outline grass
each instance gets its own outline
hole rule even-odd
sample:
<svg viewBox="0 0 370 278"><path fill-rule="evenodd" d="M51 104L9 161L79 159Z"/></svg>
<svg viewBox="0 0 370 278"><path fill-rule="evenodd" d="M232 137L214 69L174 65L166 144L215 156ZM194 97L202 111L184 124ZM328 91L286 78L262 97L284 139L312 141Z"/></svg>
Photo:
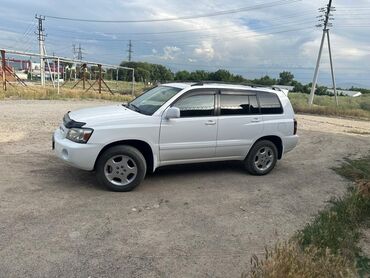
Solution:
<svg viewBox="0 0 370 278"><path fill-rule="evenodd" d="M115 101L128 101L132 99L131 84L128 82L118 82L119 89L115 90L111 83L107 82L108 85L112 90L114 94L104 89L100 95L97 90L92 89L87 92L82 89L82 84L80 84L73 89L72 90L73 82L67 82L64 86L60 88L60 93L58 94L57 88L54 88L50 85L43 87L37 85L31 84L26 87L7 85L7 91L0 90L0 100L9 99L34 99L41 100L74 99L99 99ZM135 83L135 95L139 95L146 89L143 83Z"/></svg>
<svg viewBox="0 0 370 278"><path fill-rule="evenodd" d="M364 227L370 228L370 157L354 160L347 160L340 168L333 169L339 174L353 181L356 186L351 186L343 197L331 200L329 206L321 212L288 242L276 245L275 250L267 251L265 258L261 260L254 256L251 261L252 267L249 277L366 277L370 276L370 259L364 255L358 245L361 235L360 230Z"/></svg>
<svg viewBox="0 0 370 278"><path fill-rule="evenodd" d="M314 105L311 107L308 106L308 99L309 95L301 93L290 93L289 98L291 102L296 113L305 113L322 115L347 117L365 119L370 119L370 95L364 95L355 98L346 96L338 96L339 107L336 107L334 97L330 96L315 96L314 101Z"/></svg>
<svg viewBox="0 0 370 278"><path fill-rule="evenodd" d="M292 277L296 278L335 277L357 277L355 265L345 258L333 254L327 249L325 255L321 255L321 250L313 246L307 248L303 251L297 242L291 241L277 244L274 249L270 251L266 250L265 258L261 260L256 257L251 258L252 269L249 274L246 273L242 275L242 278L250 277L253 278L273 278Z"/></svg>
<svg viewBox="0 0 370 278"><path fill-rule="evenodd" d="M86 92L82 90L76 89L71 89L65 88L61 89L59 95L56 89L47 87L46 88L38 87L17 87L15 88L11 87L6 91L0 91L0 100L10 99L43 100L54 100L77 99L98 99L116 101L128 101L132 99L131 95L112 94L108 92L102 92L100 95L98 92L92 91Z"/></svg>
<svg viewBox="0 0 370 278"><path fill-rule="evenodd" d="M132 91L132 84L131 82L121 81L117 81L105 80L105 82L109 87L113 93L122 94L126 94L131 95ZM135 94L141 93L142 91L146 89L145 84L141 82L136 82L134 87L135 89ZM71 81L67 81L63 87L63 88L67 88L71 89L76 83L77 82ZM82 90L82 82L79 82L77 86L74 88ZM86 89L90 86L86 81L85 87L86 85ZM90 83L95 82L89 80ZM97 85L95 85L94 88L97 88ZM104 85L102 85L104 89Z"/></svg>

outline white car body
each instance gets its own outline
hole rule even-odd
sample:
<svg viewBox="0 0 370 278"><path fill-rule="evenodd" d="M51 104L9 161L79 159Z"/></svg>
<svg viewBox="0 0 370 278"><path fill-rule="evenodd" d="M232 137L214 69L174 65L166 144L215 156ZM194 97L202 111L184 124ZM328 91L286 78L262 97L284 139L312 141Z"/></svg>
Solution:
<svg viewBox="0 0 370 278"><path fill-rule="evenodd" d="M294 131L294 112L287 96L284 92L266 88L257 88L239 85L217 84L206 84L195 85L180 83L171 83L162 85L174 87L182 89L176 95L167 101L152 115L145 115L134 111L120 104L101 107L83 109L69 113L70 119L85 123L84 127L93 128L93 133L86 144L77 143L65 138L69 129L62 124L55 132L53 137L55 142L55 152L57 156L70 165L86 170L93 170L99 154L108 147L118 143L122 144L140 141L150 147L152 155L148 156L152 161L147 161L150 166L150 172L161 166L175 164L230 160L244 160L254 143L261 138L268 137L280 138L282 144L279 155L279 160L285 152L292 150L297 144L298 138ZM166 112L177 99L192 90L199 89L251 91L255 93L266 92L278 95L284 113L278 114L270 114L223 116L195 117L166 119Z"/></svg>

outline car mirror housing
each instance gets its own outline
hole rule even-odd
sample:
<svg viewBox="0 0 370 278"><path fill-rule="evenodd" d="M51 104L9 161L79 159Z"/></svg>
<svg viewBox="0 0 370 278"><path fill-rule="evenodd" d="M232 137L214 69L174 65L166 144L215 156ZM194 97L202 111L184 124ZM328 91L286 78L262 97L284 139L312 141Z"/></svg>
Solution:
<svg viewBox="0 0 370 278"><path fill-rule="evenodd" d="M170 107L166 112L166 117L167 119L176 118L180 118L180 109L177 107Z"/></svg>

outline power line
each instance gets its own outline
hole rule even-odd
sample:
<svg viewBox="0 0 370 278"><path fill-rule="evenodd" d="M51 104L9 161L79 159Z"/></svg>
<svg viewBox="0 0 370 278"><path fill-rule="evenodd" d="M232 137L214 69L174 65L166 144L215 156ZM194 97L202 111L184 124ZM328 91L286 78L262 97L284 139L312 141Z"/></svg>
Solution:
<svg viewBox="0 0 370 278"><path fill-rule="evenodd" d="M285 32L285 31L289 32L291 30L285 28L291 26L300 27L299 24L304 28L308 24L313 26L315 21L311 20L301 21L289 22L282 24L278 24L271 26L266 26L258 28L252 28L249 30L243 30L231 31L227 32L227 35L230 35L231 38L243 38L263 36L267 34L272 34L276 33ZM126 39L122 39L118 38L118 39L86 37L73 37L67 36L53 35L53 37L59 37L70 38L78 40L83 40L86 42L91 41L95 43L100 42L119 42L126 41ZM196 36L196 39L218 38L222 35L218 34L201 34ZM130 40L143 43L141 42L150 42L163 41L163 38L142 38L140 39ZM188 38L176 39L175 45L179 45L183 42L190 42L194 45L195 37L190 37ZM255 34L255 32L262 32L267 30L271 32L259 34ZM281 28L284 28L282 31Z"/></svg>
<svg viewBox="0 0 370 278"><path fill-rule="evenodd" d="M134 20L108 20L86 19L76 18L62 17L47 15L45 17L53 19L61 20L74 21L88 22L103 23L134 23L155 22L172 21L181 20L201 18L218 16L243 12L248 11L255 10L288 4L301 1L302 0L278 0L278 1L251 6L234 9L229 10L225 10L216 12L197 15L189 16L176 17L166 18L148 19Z"/></svg>
<svg viewBox="0 0 370 278"><path fill-rule="evenodd" d="M23 34L23 36L18 38L14 45L16 45L18 48L18 45L22 45L22 43L28 39L31 34L32 36L33 32L32 33L33 29L34 25L35 27L35 22L31 22L28 26L26 30Z"/></svg>
<svg viewBox="0 0 370 278"><path fill-rule="evenodd" d="M146 35L155 35L172 34L192 32L203 32L207 30L219 30L223 28L230 27L234 27L237 25L234 23L232 24L223 25L219 25L216 27L204 28L188 29L184 29L168 31L150 32L131 32L127 33L117 32L95 32L95 34L100 35L128 35L133 36L139 35L137 36ZM265 22L269 24L274 23L284 23L285 19L296 18L298 17L301 20L305 18L312 18L316 13L296 13L293 15L281 15L282 17L269 20L257 18L253 18L249 20L257 20ZM55 31L65 33L73 33L78 34L85 33L87 32L76 32L69 30L61 30L56 29ZM288 22L289 23L295 23L293 22Z"/></svg>
<svg viewBox="0 0 370 278"><path fill-rule="evenodd" d="M294 32L311 29L311 27L304 27L306 28L301 28L286 30L262 34L258 34L250 36L242 36L244 37L239 36L235 36L232 38L246 38L263 37L278 34L292 32ZM181 43L183 44L176 43L177 48L178 47L200 47L201 45L199 42L195 43L193 38L193 43ZM113 50L111 49L121 50L121 46L114 47L113 45L110 45L109 49ZM144 46L144 49L153 49L154 46ZM286 38L274 38L274 41L282 39L286 40ZM114 57L110 52L109 55L104 55L107 56ZM140 45L139 48L143 50L143 45ZM99 55L101 56L105 54L100 52ZM95 44L99 42L99 41L95 42L93 43ZM290 56L289 56L289 58L295 58ZM114 55L115 58L117 56L115 55Z"/></svg>

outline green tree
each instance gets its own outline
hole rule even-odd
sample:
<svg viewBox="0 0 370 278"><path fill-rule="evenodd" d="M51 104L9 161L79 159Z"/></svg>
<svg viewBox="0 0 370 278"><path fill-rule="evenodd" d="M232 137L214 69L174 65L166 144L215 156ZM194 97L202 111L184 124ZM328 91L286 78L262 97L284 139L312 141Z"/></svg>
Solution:
<svg viewBox="0 0 370 278"><path fill-rule="evenodd" d="M299 92L303 93L304 91L304 85L299 82L295 80L294 79L291 83L291 87L292 86L294 87L293 91L295 92Z"/></svg>
<svg viewBox="0 0 370 278"><path fill-rule="evenodd" d="M248 81L242 76L240 75L233 75L232 79L234 80L232 81L238 82L240 83Z"/></svg>
<svg viewBox="0 0 370 278"><path fill-rule="evenodd" d="M259 79L256 79L252 80L252 83L260 85L271 86L276 84L276 79L272 78L271 78L267 75L266 75Z"/></svg>
<svg viewBox="0 0 370 278"><path fill-rule="evenodd" d="M155 83L156 82L162 82L171 81L174 79L174 75L169 69L162 65L143 62L122 62L120 65L124 67L135 68L135 80L141 81L146 83L151 82ZM119 72L119 79L121 80L132 81L132 71L130 70L121 69Z"/></svg>
<svg viewBox="0 0 370 278"><path fill-rule="evenodd" d="M294 80L294 76L291 72L285 71L284 71L279 74L280 79L279 77L279 82L277 82L281 85L290 85L293 80Z"/></svg>
<svg viewBox="0 0 370 278"><path fill-rule="evenodd" d="M190 73L190 75L189 80L194 81L203 81L210 80L210 73L203 70L197 70L195 71Z"/></svg>
<svg viewBox="0 0 370 278"><path fill-rule="evenodd" d="M328 93L327 88L326 86L317 86L315 93L317 95L329 95L329 91Z"/></svg>
<svg viewBox="0 0 370 278"><path fill-rule="evenodd" d="M186 81L190 80L190 74L191 76L190 72L186 71L187 70L184 70L176 72L175 77L174 75L174 80L181 81Z"/></svg>
<svg viewBox="0 0 370 278"><path fill-rule="evenodd" d="M216 81L223 81L227 82L232 81L232 75L229 71L222 69L220 69L213 73L210 73L210 79Z"/></svg>

